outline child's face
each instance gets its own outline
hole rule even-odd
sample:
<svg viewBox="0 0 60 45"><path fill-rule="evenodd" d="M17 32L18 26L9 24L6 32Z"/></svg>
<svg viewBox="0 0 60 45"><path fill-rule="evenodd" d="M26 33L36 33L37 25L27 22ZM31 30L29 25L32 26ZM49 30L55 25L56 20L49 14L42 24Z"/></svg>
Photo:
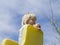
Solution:
<svg viewBox="0 0 60 45"><path fill-rule="evenodd" d="M28 24L32 24L31 25L35 24L35 20L33 19L29 19Z"/></svg>

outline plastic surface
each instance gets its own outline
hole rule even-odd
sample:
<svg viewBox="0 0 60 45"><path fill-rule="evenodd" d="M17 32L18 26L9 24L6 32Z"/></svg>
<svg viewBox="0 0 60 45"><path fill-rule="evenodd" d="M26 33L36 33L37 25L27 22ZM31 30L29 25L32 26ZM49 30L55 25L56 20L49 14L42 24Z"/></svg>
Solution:
<svg viewBox="0 0 60 45"><path fill-rule="evenodd" d="M30 25L29 25L25 27L23 31L22 39L23 41L21 45L43 45L43 32L42 31L37 29Z"/></svg>
<svg viewBox="0 0 60 45"><path fill-rule="evenodd" d="M17 45L19 44L15 41L10 39L5 38L7 39L5 39L2 41L2 45Z"/></svg>

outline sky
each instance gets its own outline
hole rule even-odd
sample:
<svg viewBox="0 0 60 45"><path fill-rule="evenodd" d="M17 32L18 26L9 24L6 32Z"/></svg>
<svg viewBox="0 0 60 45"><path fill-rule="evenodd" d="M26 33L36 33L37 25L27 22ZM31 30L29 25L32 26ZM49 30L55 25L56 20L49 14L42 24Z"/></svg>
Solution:
<svg viewBox="0 0 60 45"><path fill-rule="evenodd" d="M54 21L56 25L56 26L60 27L60 0L0 0L0 45L1 45L2 40L6 38L8 38L12 39L16 41L18 41L18 37L19 33L18 32L21 26L21 21L22 17L25 13L30 12L35 13L37 18L37 22L40 23L42 31L43 31L44 35L44 45L60 45L59 41L60 43L60 33L59 35L60 31L59 29L58 32L59 30L59 34L51 24L50 19L52 19L52 13L53 11L53 15ZM52 7L52 12L51 10Z"/></svg>

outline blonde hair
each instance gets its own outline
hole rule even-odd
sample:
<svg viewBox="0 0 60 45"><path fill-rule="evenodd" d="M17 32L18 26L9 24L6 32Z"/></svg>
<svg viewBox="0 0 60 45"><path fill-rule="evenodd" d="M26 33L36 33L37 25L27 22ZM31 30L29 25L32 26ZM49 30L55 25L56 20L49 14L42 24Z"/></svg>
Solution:
<svg viewBox="0 0 60 45"><path fill-rule="evenodd" d="M27 24L28 20L32 18L36 21L36 17L34 13L26 13L22 18L22 25L23 25Z"/></svg>

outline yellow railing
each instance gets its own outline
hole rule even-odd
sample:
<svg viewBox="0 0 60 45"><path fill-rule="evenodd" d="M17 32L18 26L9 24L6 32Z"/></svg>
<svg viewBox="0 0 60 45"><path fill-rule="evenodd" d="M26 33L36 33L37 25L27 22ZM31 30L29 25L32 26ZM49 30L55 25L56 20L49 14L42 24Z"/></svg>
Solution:
<svg viewBox="0 0 60 45"><path fill-rule="evenodd" d="M2 45L17 45L19 44L15 41L7 38L2 41Z"/></svg>

